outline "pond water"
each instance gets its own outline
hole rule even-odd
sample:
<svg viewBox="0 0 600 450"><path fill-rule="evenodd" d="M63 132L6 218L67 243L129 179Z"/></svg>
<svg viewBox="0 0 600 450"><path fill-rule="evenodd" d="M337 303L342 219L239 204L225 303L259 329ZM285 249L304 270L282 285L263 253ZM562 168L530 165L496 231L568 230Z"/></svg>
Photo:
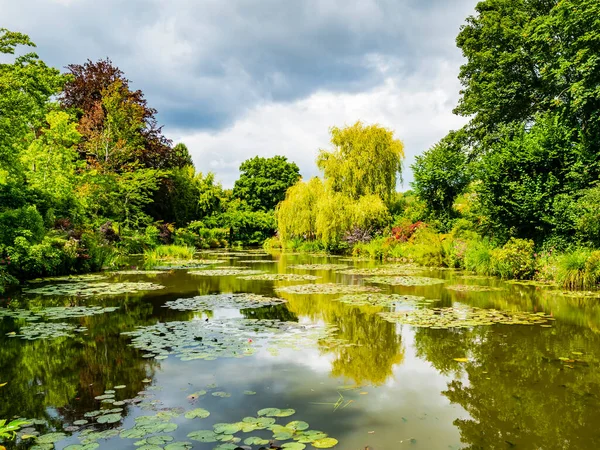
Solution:
<svg viewBox="0 0 600 450"><path fill-rule="evenodd" d="M103 278L26 284L28 290L2 299L0 317L0 385L0 418L38 419L25 432L39 437L19 440L6 448L151 450L268 448L274 436L285 449L333 448L347 450L424 449L600 449L600 299L566 297L550 288L513 284L452 271L433 271L327 257L237 252L233 255L208 253L200 257L224 261L207 267L214 272L201 273L201 268L139 273L132 271ZM271 280L263 274L296 274L289 280ZM260 295L215 295L224 293ZM503 312L489 315L492 308ZM233 271L219 273L226 266Z"/></svg>

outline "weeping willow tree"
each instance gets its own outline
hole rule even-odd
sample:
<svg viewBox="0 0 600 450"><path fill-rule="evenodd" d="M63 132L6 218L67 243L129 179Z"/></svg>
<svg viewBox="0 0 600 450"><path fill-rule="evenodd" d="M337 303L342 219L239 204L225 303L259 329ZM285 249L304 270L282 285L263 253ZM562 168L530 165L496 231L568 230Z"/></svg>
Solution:
<svg viewBox="0 0 600 450"><path fill-rule="evenodd" d="M378 125L365 126L359 121L353 125L345 128L332 127L330 131L331 137L331 143L335 148L331 151L321 150L317 159L317 165L322 172L328 184L335 192L339 192L355 200L366 195L377 195L388 205L396 188L397 181L401 178L402 160L404 156L404 147L402 142L394 138L392 131Z"/></svg>
<svg viewBox="0 0 600 450"><path fill-rule="evenodd" d="M307 182L301 181L298 182L287 190L285 200L278 205L276 212L276 216L279 235L283 241L298 237L311 240L316 237L316 211L314 206L324 194L324 187L322 182L319 178L315 177Z"/></svg>

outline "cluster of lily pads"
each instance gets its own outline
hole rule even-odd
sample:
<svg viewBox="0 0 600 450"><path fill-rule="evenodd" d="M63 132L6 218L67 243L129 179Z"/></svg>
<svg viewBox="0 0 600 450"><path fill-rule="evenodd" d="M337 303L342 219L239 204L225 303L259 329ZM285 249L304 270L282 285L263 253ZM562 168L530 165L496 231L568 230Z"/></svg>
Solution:
<svg viewBox="0 0 600 450"><path fill-rule="evenodd" d="M460 284L456 285L446 286L446 289L461 292L485 292L502 291L505 289L498 287L487 286L481 285L468 285Z"/></svg>
<svg viewBox="0 0 600 450"><path fill-rule="evenodd" d="M272 259L267 260L265 259L253 259L249 260L242 260L238 261L241 263L248 264L261 264L272 263L276 263L279 261Z"/></svg>
<svg viewBox="0 0 600 450"><path fill-rule="evenodd" d="M281 349L287 348L297 350L316 347L320 344L341 346L345 343L335 337L337 328L331 326L307 325L276 320L238 319L197 320L180 322L159 323L154 325L141 327L133 331L121 333L133 338L130 345L145 352L144 358L167 359L171 354L183 361L198 360L212 360L229 357L240 358L250 356L263 349L275 354Z"/></svg>
<svg viewBox="0 0 600 450"><path fill-rule="evenodd" d="M188 272L190 275L201 276L227 276L246 275L250 275L261 274L264 272L257 270L250 270L243 267L238 267L209 269L192 271Z"/></svg>
<svg viewBox="0 0 600 450"><path fill-rule="evenodd" d="M320 277L312 275L302 274L293 274L283 273L271 274L263 274L243 276L237 278L246 280L261 281L313 281L319 279Z"/></svg>
<svg viewBox="0 0 600 450"><path fill-rule="evenodd" d="M131 269L127 270L121 270L114 272L111 273L114 275L148 275L146 276L153 275L160 275L165 273L165 271L163 270L150 270L134 269Z"/></svg>
<svg viewBox="0 0 600 450"><path fill-rule="evenodd" d="M191 310L198 311L211 310L217 308L234 308L238 309L255 308L280 304L285 303L284 299L263 296L263 295L247 293L239 294L221 294L197 296L192 298L183 298L166 302L163 306L171 309L184 311Z"/></svg>
<svg viewBox="0 0 600 450"><path fill-rule="evenodd" d="M372 276L374 277L365 278L365 281L370 283L391 285L414 286L426 286L430 285L441 284L445 282L445 280L436 278L425 277L411 276Z"/></svg>
<svg viewBox="0 0 600 450"><path fill-rule="evenodd" d="M337 439L330 437L322 431L312 430L307 422L297 420L291 421L284 425L277 424L277 419L288 417L295 414L295 409L264 408L257 412L257 417L245 417L240 422L214 424L212 429L194 431L186 435L189 439L204 443L213 443L222 442L214 449L225 450L235 450L243 440L244 445L250 446L255 445L270 445L273 441L282 442L277 448L292 450L302 450L306 448L306 444L310 444L315 448L332 448L338 444ZM269 430L272 434L272 439L266 439L260 436L251 436L245 438L234 436L239 433L252 433L259 430ZM202 417L208 417L208 411L202 410Z"/></svg>
<svg viewBox="0 0 600 450"><path fill-rule="evenodd" d="M26 340L55 339L61 337L73 337L75 333L81 333L87 331L87 327L78 327L74 325L62 322L55 323L57 322L43 323L33 323L20 327L19 334L12 332L7 333L7 337L19 337Z"/></svg>
<svg viewBox="0 0 600 450"><path fill-rule="evenodd" d="M338 272L340 273L349 275L380 276L398 276L410 274L424 270L415 267L406 265L407 266L391 266L371 268L362 268L348 269Z"/></svg>
<svg viewBox="0 0 600 450"><path fill-rule="evenodd" d="M118 295L122 294L163 289L164 286L148 282L122 282L118 283L98 282L73 282L71 283L52 284L34 288L26 288L22 291L30 294L71 296L86 297L100 295L106 296L109 295Z"/></svg>
<svg viewBox="0 0 600 450"><path fill-rule="evenodd" d="M381 289L372 286L356 285L348 285L332 283L326 283L322 284L308 284L279 287L275 288L277 292L292 294L349 294L369 292L379 292Z"/></svg>
<svg viewBox="0 0 600 450"><path fill-rule="evenodd" d="M463 328L468 328L476 326L488 326L496 324L518 325L525 325L546 324L551 318L543 313L538 313L503 311L465 306L453 306L441 308L426 308L403 311L385 312L378 313L383 319L389 322L436 329Z"/></svg>
<svg viewBox="0 0 600 450"><path fill-rule="evenodd" d="M227 261L220 259L161 259L159 264L149 267L150 269L162 271L185 269L201 269L213 265L225 263Z"/></svg>
<svg viewBox="0 0 600 450"><path fill-rule="evenodd" d="M392 308L400 306L405 307L411 307L436 302L437 300L426 299L425 297L410 295L388 294L372 293L374 294L363 294L345 295L338 298L335 300L348 304L359 306L389 307Z"/></svg>
<svg viewBox="0 0 600 450"><path fill-rule="evenodd" d="M294 265L287 266L292 269L308 270L312 271L319 270L331 270L329 271L346 269L349 267L344 264L298 264Z"/></svg>
<svg viewBox="0 0 600 450"><path fill-rule="evenodd" d="M87 282L98 281L106 279L108 275L102 274L83 274L81 275L73 275L52 277L38 278L26 281L27 283L32 284L47 282Z"/></svg>
<svg viewBox="0 0 600 450"><path fill-rule="evenodd" d="M48 307L38 310L14 309L0 308L0 318L9 317L16 319L23 319L27 321L36 321L41 319L52 320L57 320L86 317L112 312L119 309L118 307L84 306L74 306L72 307Z"/></svg>

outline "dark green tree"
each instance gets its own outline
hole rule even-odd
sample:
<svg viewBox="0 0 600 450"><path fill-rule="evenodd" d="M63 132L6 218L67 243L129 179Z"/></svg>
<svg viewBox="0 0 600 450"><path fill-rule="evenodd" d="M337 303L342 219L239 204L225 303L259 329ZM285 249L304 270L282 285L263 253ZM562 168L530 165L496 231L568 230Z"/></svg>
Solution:
<svg viewBox="0 0 600 450"><path fill-rule="evenodd" d="M284 199L287 189L296 183L300 178L300 174L298 166L292 162L288 162L287 158L283 156L276 156L269 158L265 158L257 156L242 163L240 167L241 176L235 183L233 191L233 196L247 203L254 211L267 211L274 210L276 205Z"/></svg>
<svg viewBox="0 0 600 450"><path fill-rule="evenodd" d="M457 196L462 193L470 181L464 135L460 132L452 132L421 155L416 157L415 163L411 166L415 180L411 184L419 198L425 202L428 214L433 218L441 220L450 219L455 215L453 204Z"/></svg>

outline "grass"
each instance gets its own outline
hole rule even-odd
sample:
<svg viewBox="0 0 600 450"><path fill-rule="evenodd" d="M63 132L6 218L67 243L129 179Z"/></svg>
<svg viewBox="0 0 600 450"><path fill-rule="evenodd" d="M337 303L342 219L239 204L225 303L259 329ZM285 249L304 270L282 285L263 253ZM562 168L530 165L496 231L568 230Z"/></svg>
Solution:
<svg viewBox="0 0 600 450"><path fill-rule="evenodd" d="M192 260L195 252L195 247L186 245L161 245L155 248L144 252L144 259L146 264L151 265L156 265L158 262L166 260Z"/></svg>
<svg viewBox="0 0 600 450"><path fill-rule="evenodd" d="M600 280L600 251L593 251L586 249L577 249L563 255L558 258L557 282L565 289L580 290L587 290L596 288Z"/></svg>
<svg viewBox="0 0 600 450"><path fill-rule="evenodd" d="M473 242L466 250L464 260L465 268L470 271L482 275L489 276L494 275L495 271L492 255L493 251L493 248L487 240L482 240L477 242Z"/></svg>

